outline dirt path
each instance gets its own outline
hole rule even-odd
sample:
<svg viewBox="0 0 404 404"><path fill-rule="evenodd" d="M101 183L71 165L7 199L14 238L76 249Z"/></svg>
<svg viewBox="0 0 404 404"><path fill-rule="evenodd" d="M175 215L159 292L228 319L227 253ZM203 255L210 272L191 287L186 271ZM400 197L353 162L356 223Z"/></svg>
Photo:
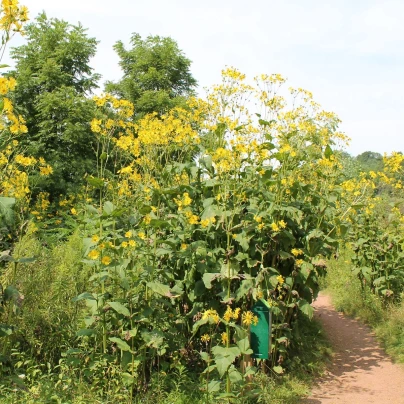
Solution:
<svg viewBox="0 0 404 404"><path fill-rule="evenodd" d="M333 309L329 296L321 295L313 305L316 310L316 316L321 322L333 346L335 354L332 365L314 388L310 397L301 402L307 404L333 403L360 404L374 403L381 404L404 404L404 367L392 363L379 346L368 327L355 320L344 316Z"/></svg>

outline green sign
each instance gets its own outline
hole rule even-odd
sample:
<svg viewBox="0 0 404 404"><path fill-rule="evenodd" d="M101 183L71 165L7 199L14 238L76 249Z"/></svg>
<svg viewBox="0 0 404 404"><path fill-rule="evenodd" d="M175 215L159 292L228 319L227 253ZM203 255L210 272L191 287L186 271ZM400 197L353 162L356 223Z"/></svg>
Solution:
<svg viewBox="0 0 404 404"><path fill-rule="evenodd" d="M258 317L258 321L257 325L250 325L250 344L253 351L252 357L260 359L269 359L271 340L271 316L270 307L265 300L261 299L252 307L252 312Z"/></svg>

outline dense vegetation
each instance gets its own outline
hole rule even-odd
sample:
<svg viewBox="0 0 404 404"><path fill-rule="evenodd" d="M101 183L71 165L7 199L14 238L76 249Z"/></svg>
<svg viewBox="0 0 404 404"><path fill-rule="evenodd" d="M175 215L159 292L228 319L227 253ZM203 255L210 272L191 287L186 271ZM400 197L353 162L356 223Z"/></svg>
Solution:
<svg viewBox="0 0 404 404"><path fill-rule="evenodd" d="M0 280L0 392L6 403L21 400L28 402L180 402L221 400L225 402L293 402L307 387L299 388L290 373L311 373L328 349L311 319L313 310L310 304L318 294L320 278L327 274L327 261L343 246L352 248L353 273L364 293L374 294L383 310L401 303L403 290L403 217L401 213L403 154L384 156L368 152L354 158L340 151L348 140L338 129L338 116L323 110L304 89L287 89L282 75L260 75L251 82L234 67L223 70L221 83L212 87L204 99L195 97L196 80L191 75L189 61L171 38L132 36L130 51L119 41L116 46L124 77L105 86L110 93L92 97L100 78L88 65L96 50L96 39L87 37L84 28L41 15L25 28L27 43L11 52L17 67L0 78L2 104L0 162L1 275ZM257 301L269 308L272 318L272 338L269 359L252 359L250 330L260 322L253 309ZM14 0L2 0L3 48L14 31L21 31L27 11Z"/></svg>

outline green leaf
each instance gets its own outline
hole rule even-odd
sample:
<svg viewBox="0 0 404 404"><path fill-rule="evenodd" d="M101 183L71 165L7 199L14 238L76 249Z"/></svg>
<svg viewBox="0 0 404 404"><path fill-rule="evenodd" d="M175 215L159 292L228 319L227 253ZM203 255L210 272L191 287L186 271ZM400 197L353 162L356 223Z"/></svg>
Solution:
<svg viewBox="0 0 404 404"><path fill-rule="evenodd" d="M122 372L124 373L121 373L122 381L125 386L129 386L133 385L135 380L133 376L130 374L126 372Z"/></svg>
<svg viewBox="0 0 404 404"><path fill-rule="evenodd" d="M88 177L87 180L90 185L96 188L100 189L104 187L104 182L101 178L93 177Z"/></svg>
<svg viewBox="0 0 404 404"><path fill-rule="evenodd" d="M221 382L216 380L213 380L209 382L208 387L208 392L211 393L217 392L220 391L221 387Z"/></svg>
<svg viewBox="0 0 404 404"><path fill-rule="evenodd" d="M202 360L208 363L210 361L210 357L208 353L203 351L201 351L200 354Z"/></svg>
<svg viewBox="0 0 404 404"><path fill-rule="evenodd" d="M220 277L220 274L218 273L204 273L203 276L203 280L204 284L207 289L211 289L213 280Z"/></svg>
<svg viewBox="0 0 404 404"><path fill-rule="evenodd" d="M0 337L6 337L12 334L13 332L13 327L5 324L0 324Z"/></svg>
<svg viewBox="0 0 404 404"><path fill-rule="evenodd" d="M22 258L15 260L15 262L22 263L31 263L36 261L36 258L34 257L24 257L26 258Z"/></svg>
<svg viewBox="0 0 404 404"><path fill-rule="evenodd" d="M127 317L130 317L130 313L127 307L118 302L108 302L108 305L114 310L118 313L123 315Z"/></svg>
<svg viewBox="0 0 404 404"><path fill-rule="evenodd" d="M273 368L274 372L278 374L283 374L284 372L284 368L283 370L282 366L276 366L274 367Z"/></svg>
<svg viewBox="0 0 404 404"><path fill-rule="evenodd" d="M76 302L82 300L92 300L96 301L97 300L92 294L88 292L85 292L72 299L73 302Z"/></svg>
<svg viewBox="0 0 404 404"><path fill-rule="evenodd" d="M91 336L96 334L96 331L93 329L83 329L79 330L76 334L76 336Z"/></svg>
<svg viewBox="0 0 404 404"><path fill-rule="evenodd" d="M238 277L237 275L239 271L239 263L235 260L230 260L229 262L225 263L222 264L221 269L221 278L226 279L234 279Z"/></svg>
<svg viewBox="0 0 404 404"><path fill-rule="evenodd" d="M236 294L236 301L238 301L248 294L250 290L254 287L254 283L253 280L248 279L242 281L240 287L237 289Z"/></svg>
<svg viewBox="0 0 404 404"><path fill-rule="evenodd" d="M5 301L13 300L14 299L18 298L20 294L18 290L13 286L10 285L4 290L3 297Z"/></svg>
<svg viewBox="0 0 404 404"><path fill-rule="evenodd" d="M223 377L232 363L233 361L231 357L223 356L219 357L221 358L215 358L215 361L218 372L221 378L222 377Z"/></svg>
<svg viewBox="0 0 404 404"><path fill-rule="evenodd" d="M298 306L301 312L308 316L311 320L312 316L313 318L314 310L313 308L306 300L302 299L298 302Z"/></svg>
<svg viewBox="0 0 404 404"><path fill-rule="evenodd" d="M243 339L238 341L237 340L237 345L240 350L241 354L249 355L253 353L252 349L250 349L250 347L249 338L247 337Z"/></svg>
<svg viewBox="0 0 404 404"><path fill-rule="evenodd" d="M131 350L130 346L126 342L119 338L115 337L110 337L109 340L117 345L117 347L123 351L129 351Z"/></svg>
<svg viewBox="0 0 404 404"><path fill-rule="evenodd" d="M333 154L333 152L330 146L328 144L325 149L325 150L324 154L327 159L331 159L330 158Z"/></svg>
<svg viewBox="0 0 404 404"><path fill-rule="evenodd" d="M112 202L108 201L106 201L103 206L103 212L107 215L111 215L113 212L115 208Z"/></svg>
<svg viewBox="0 0 404 404"><path fill-rule="evenodd" d="M148 282L147 285L152 291L162 296L168 297L172 297L171 290L170 292L170 287L167 285L162 284L157 282Z"/></svg>
<svg viewBox="0 0 404 404"><path fill-rule="evenodd" d="M231 366L228 373L229 375L230 381L233 383L237 383L241 382L243 378L242 379L242 374L233 366Z"/></svg>

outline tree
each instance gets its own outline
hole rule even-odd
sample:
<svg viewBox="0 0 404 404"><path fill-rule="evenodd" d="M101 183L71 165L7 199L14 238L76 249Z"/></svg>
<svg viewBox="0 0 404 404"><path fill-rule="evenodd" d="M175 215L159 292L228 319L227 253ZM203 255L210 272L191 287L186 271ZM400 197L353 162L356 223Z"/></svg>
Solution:
<svg viewBox="0 0 404 404"><path fill-rule="evenodd" d="M131 49L127 50L122 42L118 41L114 47L120 59L120 65L123 71L123 77L118 83L106 82L106 90L121 98L127 99L134 104L136 116L140 117L148 113L156 112L161 114L176 106L184 105L185 99L194 93L197 83L190 71L191 62L178 47L177 43L169 37L149 36L144 40L135 32L130 39Z"/></svg>
<svg viewBox="0 0 404 404"><path fill-rule="evenodd" d="M45 13L41 13L26 29L27 43L12 50L11 54L16 63L15 71L9 73L18 80L14 96L14 104L26 119L29 134L20 140L29 154L38 158L43 156L53 168L53 175L47 179L42 188L53 195L66 192L80 182L86 172L91 171L94 165L94 153L91 148L93 140L90 128L90 123L94 113L94 102L86 97L96 88L99 77L89 65L90 58L95 55L97 43L95 39L87 36L86 31L80 24L75 26L59 19L48 19Z"/></svg>
<svg viewBox="0 0 404 404"><path fill-rule="evenodd" d="M366 172L372 171L376 172L384 170L383 169L383 157L380 153L368 151L367 151L357 156L356 157L357 162L358 161L360 165L362 170Z"/></svg>

